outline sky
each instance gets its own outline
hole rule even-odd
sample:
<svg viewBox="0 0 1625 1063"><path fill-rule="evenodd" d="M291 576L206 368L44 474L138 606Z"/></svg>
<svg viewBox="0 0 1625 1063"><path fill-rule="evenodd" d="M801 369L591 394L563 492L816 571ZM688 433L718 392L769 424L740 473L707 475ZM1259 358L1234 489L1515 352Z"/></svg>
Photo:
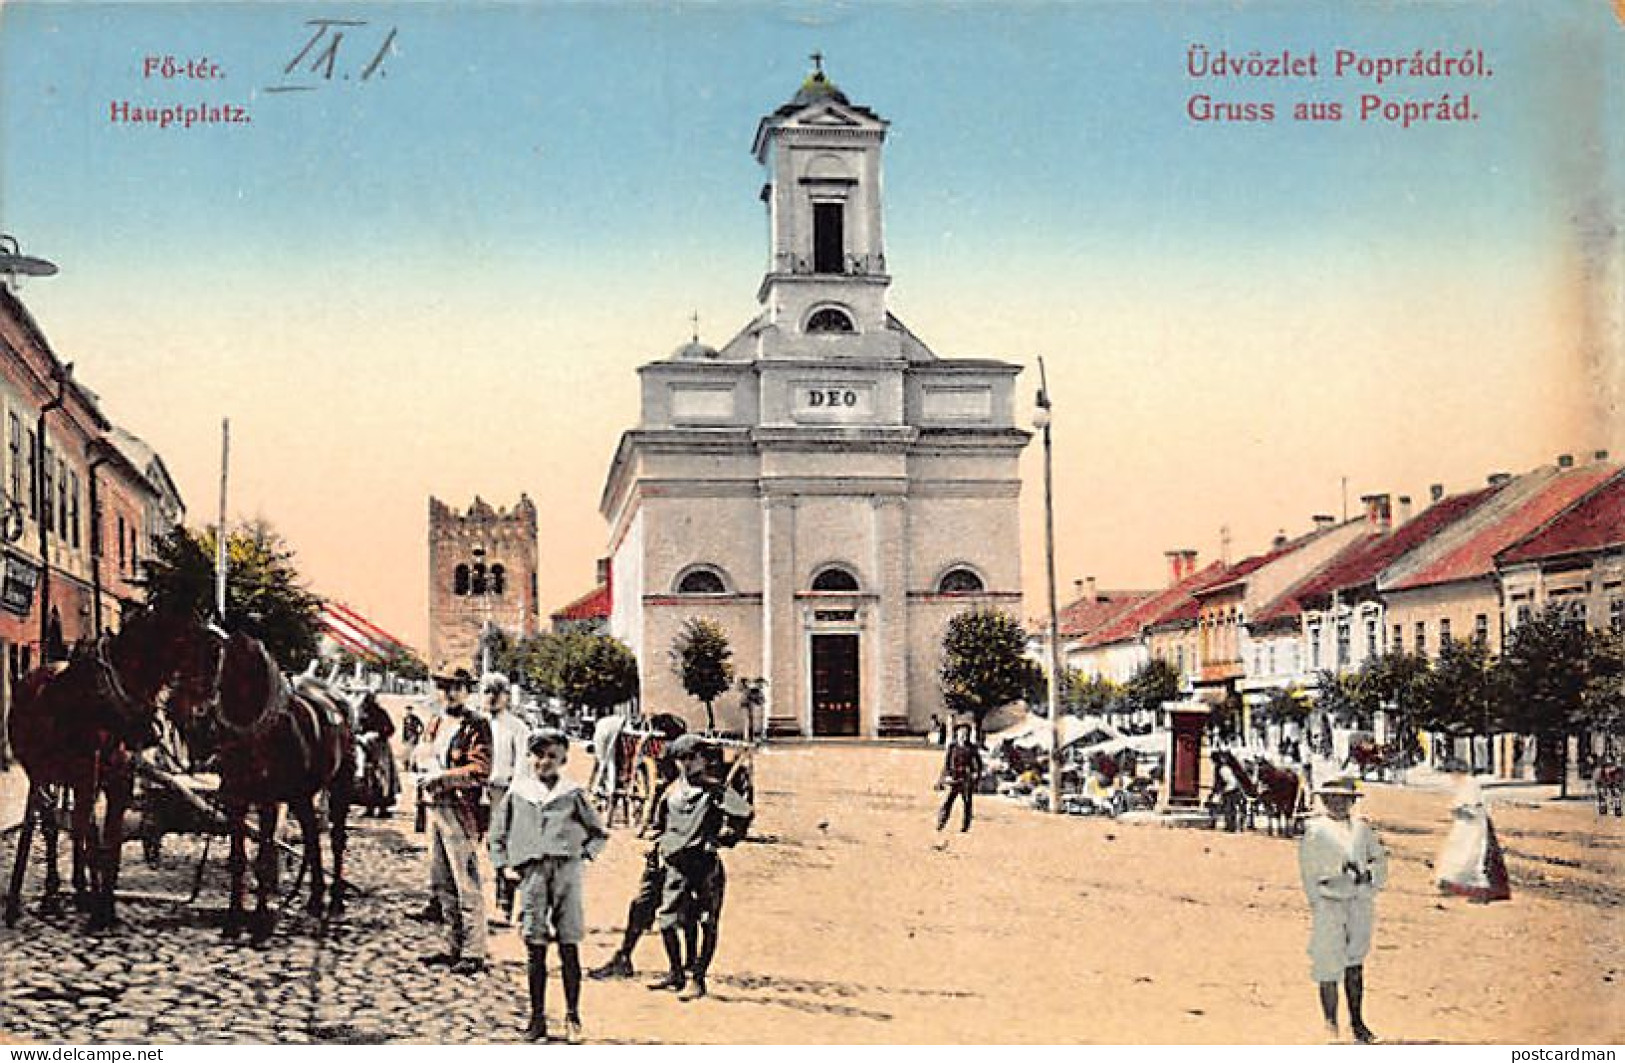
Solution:
<svg viewBox="0 0 1625 1063"><path fill-rule="evenodd" d="M607 542L597 503L618 436L637 421L637 368L699 334L718 347L752 318L768 248L751 139L758 120L792 97L817 52L844 93L890 120L884 180L891 309L942 357L995 357L1024 364L1022 421L1044 358L1053 397L1058 569L1063 601L1086 575L1111 588L1160 586L1168 548L1239 558L1377 491L1426 500L1430 483L1459 490L1572 453L1625 455L1625 103L1625 49L1617 9L1588 0L1475 3L984 3L0 4L0 229L61 268L19 292L58 352L116 420L161 451L198 526L216 519L222 418L231 419L230 519L266 518L288 539L310 584L421 647L427 644L427 498L510 505L526 491L540 506L543 613L587 591ZM1023 458L1023 563L1029 616L1043 610L1042 450ZM1482 56L1473 76L1362 76L1359 61ZM119 108L239 108L247 121L157 125L118 120ZM1316 59L1314 76L1247 76L1247 58ZM1408 103L1467 110L1468 120L1385 121ZM1273 121L1198 121L1198 115L1268 103ZM1296 121L1297 102L1340 103L1341 121ZM1240 76L1192 72L1220 54L1244 61Z"/></svg>

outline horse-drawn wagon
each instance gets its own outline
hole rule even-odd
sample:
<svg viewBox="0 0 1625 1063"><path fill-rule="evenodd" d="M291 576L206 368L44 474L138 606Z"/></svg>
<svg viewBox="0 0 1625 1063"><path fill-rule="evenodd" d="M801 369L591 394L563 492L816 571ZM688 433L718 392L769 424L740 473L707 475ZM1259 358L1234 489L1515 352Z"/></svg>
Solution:
<svg viewBox="0 0 1625 1063"><path fill-rule="evenodd" d="M679 716L661 713L635 722L616 715L599 720L592 740L596 762L589 790L607 825L612 826L618 821L641 827L650 821L658 795L676 773L665 753L673 740L689 731L686 724ZM755 798L749 760L752 743L723 738L706 737L704 746L708 759L705 775L732 786L749 800Z"/></svg>

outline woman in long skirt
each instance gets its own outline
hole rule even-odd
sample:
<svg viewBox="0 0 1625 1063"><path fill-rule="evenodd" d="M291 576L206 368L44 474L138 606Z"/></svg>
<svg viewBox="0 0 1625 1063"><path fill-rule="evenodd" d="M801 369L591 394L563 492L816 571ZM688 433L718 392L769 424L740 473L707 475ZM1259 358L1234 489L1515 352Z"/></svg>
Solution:
<svg viewBox="0 0 1625 1063"><path fill-rule="evenodd" d="M1469 773L1459 773L1459 780L1452 803L1452 825L1436 865L1437 880L1442 892L1465 897L1479 903L1510 899L1511 893L1504 858L1491 822L1479 783Z"/></svg>

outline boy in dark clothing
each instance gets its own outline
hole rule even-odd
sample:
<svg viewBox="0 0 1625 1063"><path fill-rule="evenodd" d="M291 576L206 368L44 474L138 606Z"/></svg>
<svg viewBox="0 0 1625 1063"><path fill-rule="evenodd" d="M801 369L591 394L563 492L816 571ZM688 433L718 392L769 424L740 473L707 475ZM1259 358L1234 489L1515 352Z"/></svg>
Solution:
<svg viewBox="0 0 1625 1063"><path fill-rule="evenodd" d="M717 946L718 925L725 880L717 850L727 827L748 819L754 813L749 803L729 785L705 778L706 756L700 739L685 734L673 742L669 753L680 774L667 790L658 809L663 821L657 848L666 869L657 917L670 966L666 977L650 985L651 989L676 991L684 1001L706 996L706 975ZM682 952L686 937L689 961L685 968Z"/></svg>
<svg viewBox="0 0 1625 1063"><path fill-rule="evenodd" d="M947 747L941 781L947 787L947 794L937 816L937 830L941 831L946 825L956 797L963 802L962 833L971 829L973 795L983 768L980 748L971 740L971 727L962 724L955 728L954 741Z"/></svg>

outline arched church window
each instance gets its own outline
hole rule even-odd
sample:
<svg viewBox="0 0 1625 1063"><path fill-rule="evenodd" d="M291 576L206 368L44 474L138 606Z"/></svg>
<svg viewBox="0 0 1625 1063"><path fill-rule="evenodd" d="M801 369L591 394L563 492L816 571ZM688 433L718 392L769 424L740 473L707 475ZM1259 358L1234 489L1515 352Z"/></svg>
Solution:
<svg viewBox="0 0 1625 1063"><path fill-rule="evenodd" d="M815 312L808 320L806 328L807 333L851 333L855 330L852 321L843 311L833 308L824 308Z"/></svg>
<svg viewBox="0 0 1625 1063"><path fill-rule="evenodd" d="M726 593L726 585L720 574L716 570L709 568L696 568L681 576L676 593L688 595L720 595Z"/></svg>
<svg viewBox="0 0 1625 1063"><path fill-rule="evenodd" d="M811 588L815 591L855 592L860 589L856 577L849 571L840 567L831 567L820 572L813 580Z"/></svg>
<svg viewBox="0 0 1625 1063"><path fill-rule="evenodd" d="M981 577L967 567L957 567L945 573L939 582L938 593L949 594L981 593L986 589Z"/></svg>
<svg viewBox="0 0 1625 1063"><path fill-rule="evenodd" d="M487 582L486 567L482 561L472 566L470 593L475 596L484 596L487 591Z"/></svg>
<svg viewBox="0 0 1625 1063"><path fill-rule="evenodd" d="M454 594L460 596L466 596L470 589L470 570L468 564L464 563L456 566L454 570Z"/></svg>
<svg viewBox="0 0 1625 1063"><path fill-rule="evenodd" d="M505 590L505 566L498 563L491 565L489 581L491 594L497 596L503 595Z"/></svg>

